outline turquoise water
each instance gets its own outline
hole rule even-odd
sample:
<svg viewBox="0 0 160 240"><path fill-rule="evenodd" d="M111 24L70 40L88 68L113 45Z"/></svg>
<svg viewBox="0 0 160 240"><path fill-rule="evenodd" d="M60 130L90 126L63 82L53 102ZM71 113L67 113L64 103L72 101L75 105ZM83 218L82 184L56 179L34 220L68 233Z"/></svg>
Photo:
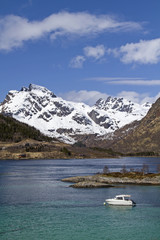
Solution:
<svg viewBox="0 0 160 240"><path fill-rule="evenodd" d="M30 239L39 240L43 239L50 240L80 240L84 239L91 240L97 239L114 240L128 239L141 240L160 240L160 186L146 186L124 185L113 188L103 189L76 189L70 188L68 183L61 182L60 179L64 177L94 173L102 171L104 165L108 165L111 170L119 169L121 164L140 168L143 163L150 164L150 169L155 170L157 165L160 164L160 159L156 158L151 159L149 158L123 158L125 159L87 160L44 160L10 161L0 161L0 240L26 240ZM111 207L103 205L104 200L117 194L124 194L122 193L131 194L133 199L137 203L136 207Z"/></svg>

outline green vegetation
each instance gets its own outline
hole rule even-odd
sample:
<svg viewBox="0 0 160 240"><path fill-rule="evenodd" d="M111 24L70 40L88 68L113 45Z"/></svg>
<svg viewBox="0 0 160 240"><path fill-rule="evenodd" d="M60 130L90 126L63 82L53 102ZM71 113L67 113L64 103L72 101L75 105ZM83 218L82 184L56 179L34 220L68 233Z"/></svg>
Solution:
<svg viewBox="0 0 160 240"><path fill-rule="evenodd" d="M67 156L71 156L71 152L65 147L63 147L62 149L61 147L61 152L62 152Z"/></svg>
<svg viewBox="0 0 160 240"><path fill-rule="evenodd" d="M80 141L79 141L75 143L74 142L73 147L86 147L86 145Z"/></svg>
<svg viewBox="0 0 160 240"><path fill-rule="evenodd" d="M106 153L111 156L114 157L118 156L122 156L122 154L118 152L113 151L111 148L107 149L96 147L92 147L94 148L89 148L96 151L97 151Z"/></svg>
<svg viewBox="0 0 160 240"><path fill-rule="evenodd" d="M150 151L146 152L140 152L132 153L128 153L127 156L157 156L160 154L153 152Z"/></svg>
<svg viewBox="0 0 160 240"><path fill-rule="evenodd" d="M53 139L44 135L38 130L37 130L33 127L31 127L26 124L20 122L8 116L4 116L3 114L0 114L0 141L9 142L18 142L24 139L30 138L35 140L42 141L50 141Z"/></svg>

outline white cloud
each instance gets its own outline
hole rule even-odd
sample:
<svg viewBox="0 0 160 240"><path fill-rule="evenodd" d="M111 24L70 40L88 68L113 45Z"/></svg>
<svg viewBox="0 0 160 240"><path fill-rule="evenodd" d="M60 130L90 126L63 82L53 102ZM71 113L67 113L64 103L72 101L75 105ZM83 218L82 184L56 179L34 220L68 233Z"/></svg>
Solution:
<svg viewBox="0 0 160 240"><path fill-rule="evenodd" d="M97 45L96 47L88 46L83 49L84 51L85 56L87 57L91 57L96 59L97 60L104 56L106 51L104 45Z"/></svg>
<svg viewBox="0 0 160 240"><path fill-rule="evenodd" d="M122 46L118 49L110 49L109 48L108 53L113 53L115 57L120 57L121 61L126 64L131 63L150 64L155 64L159 62L160 60L160 38L156 38L158 39L148 40L141 40L140 42L136 43L127 43L126 45Z"/></svg>
<svg viewBox="0 0 160 240"><path fill-rule="evenodd" d="M159 86L160 84L160 80L120 80L116 81L109 81L108 83L112 84L121 85L132 85L136 86L134 85L149 86Z"/></svg>
<svg viewBox="0 0 160 240"><path fill-rule="evenodd" d="M82 102L86 104L91 105L91 106L95 104L97 100L101 98L106 99L109 95L105 93L103 93L96 91L90 91L82 90L80 91L71 91L67 93L61 94L59 95L64 99L70 101L78 102Z"/></svg>
<svg viewBox="0 0 160 240"><path fill-rule="evenodd" d="M84 56L79 56L81 55L74 57L70 62L69 66L72 68L82 68L83 66L83 64L85 61L86 60Z"/></svg>
<svg viewBox="0 0 160 240"><path fill-rule="evenodd" d="M147 93L141 94L138 93L133 91L123 91L119 93L118 92L117 97L122 97L126 99L131 100L133 102L137 103L141 103L148 102L143 100L147 98L148 98L148 94Z"/></svg>
<svg viewBox="0 0 160 240"><path fill-rule="evenodd" d="M107 82L105 83L110 82L119 81L117 82L124 80L128 80L128 81L132 80L136 81L134 80L138 80L142 78L135 78L131 77L133 78L129 77L93 77L91 78L86 78L86 80L100 81Z"/></svg>
<svg viewBox="0 0 160 240"><path fill-rule="evenodd" d="M118 21L111 16L107 15L95 15L84 12L74 13L64 12L60 12L51 15L48 17L40 21L30 21L26 18L14 15L10 15L0 18L0 50L10 50L14 48L22 46L24 42L30 40L39 39L45 36L50 36L51 39L55 39L59 36L66 36L70 35L85 36L102 33L108 31L124 31L137 30L141 30L142 28L141 24L134 22L126 22Z"/></svg>
<svg viewBox="0 0 160 240"><path fill-rule="evenodd" d="M136 103L142 104L147 102L152 103L153 103L160 97L160 93L159 93L155 96L151 97L148 93L139 93L132 91L123 91L119 93L118 92L117 97L122 97L132 101Z"/></svg>
<svg viewBox="0 0 160 240"><path fill-rule="evenodd" d="M86 80L97 81L101 81L107 84L123 85L127 85L142 86L159 86L160 84L160 80L154 80L150 79L150 80L142 78L133 78L127 77L129 78L125 77L95 77L91 78L87 78Z"/></svg>
<svg viewBox="0 0 160 240"><path fill-rule="evenodd" d="M83 63L87 60L87 58L91 57L97 60L103 57L105 53L105 47L102 45L98 45L95 47L88 46L83 49L84 53L85 56L79 55L73 58L70 62L69 66L72 68L81 68L83 67Z"/></svg>
<svg viewBox="0 0 160 240"><path fill-rule="evenodd" d="M64 99L69 101L78 102L82 102L88 105L93 106L96 102L97 100L101 98L105 100L110 96L110 95L106 93L102 93L98 91L92 91L82 90L80 91L72 91L65 93L57 94L60 96ZM150 96L149 93L140 93L132 91L123 91L118 93L114 96L111 97L115 97L120 98L122 97L136 103L142 104L147 102L152 103L154 103L160 96L160 92L155 96Z"/></svg>
<svg viewBox="0 0 160 240"><path fill-rule="evenodd" d="M60 96L64 99L69 101L78 102L82 102L88 105L93 106L96 102L97 100L101 98L105 100L110 96L110 95L106 93L102 93L97 91L92 91L82 90L80 91L72 91L65 93L57 94ZM150 96L149 93L140 93L132 91L123 91L118 93L114 96L111 97L115 97L120 98L122 97L136 103L142 104L147 102L152 103L154 103L160 96L160 92L155 96Z"/></svg>

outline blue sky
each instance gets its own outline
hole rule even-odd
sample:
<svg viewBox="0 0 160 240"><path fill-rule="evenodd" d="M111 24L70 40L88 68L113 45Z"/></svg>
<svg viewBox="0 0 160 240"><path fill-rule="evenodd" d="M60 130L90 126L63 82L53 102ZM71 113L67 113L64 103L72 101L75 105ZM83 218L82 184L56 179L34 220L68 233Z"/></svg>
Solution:
<svg viewBox="0 0 160 240"><path fill-rule="evenodd" d="M81 101L92 105L97 99L101 97L105 98L109 95L116 97L125 97L140 103L144 101L155 101L160 95L160 30L159 26L160 20L160 0L80 0L82 1L68 0L0 0L0 77L1 81L0 96L0 101L4 100L5 96L9 90L20 90L22 86L27 86L32 83L44 86L56 94L68 100Z"/></svg>

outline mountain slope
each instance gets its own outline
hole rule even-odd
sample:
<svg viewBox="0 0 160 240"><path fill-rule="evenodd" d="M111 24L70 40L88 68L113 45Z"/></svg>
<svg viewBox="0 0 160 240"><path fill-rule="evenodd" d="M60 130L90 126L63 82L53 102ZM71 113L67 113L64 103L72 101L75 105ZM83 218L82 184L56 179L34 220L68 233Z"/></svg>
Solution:
<svg viewBox="0 0 160 240"><path fill-rule="evenodd" d="M20 122L8 116L3 116L5 115L0 114L0 141L9 142L18 142L28 138L40 141L51 141L51 138L48 137L44 135L38 130L26 124Z"/></svg>
<svg viewBox="0 0 160 240"><path fill-rule="evenodd" d="M146 114L150 106L149 104L139 105L126 100L122 98L113 98L109 97L106 101L102 99L98 100L95 106L91 107L85 104L66 101L61 98L57 97L50 91L44 87L38 86L31 83L28 88L24 87L19 91L9 91L4 101L0 106L0 112L11 116L20 121L28 124L40 130L44 134L51 137L55 137L65 142L71 143L75 143L74 136L77 135L87 135L94 134L101 136L108 134L133 121L142 119Z"/></svg>
<svg viewBox="0 0 160 240"><path fill-rule="evenodd" d="M150 154L160 154L160 140L159 142L160 136L160 97L152 106L148 113L139 123L137 127L121 140L113 144L112 147L113 150L120 151L123 153L131 153L146 152L150 152Z"/></svg>

